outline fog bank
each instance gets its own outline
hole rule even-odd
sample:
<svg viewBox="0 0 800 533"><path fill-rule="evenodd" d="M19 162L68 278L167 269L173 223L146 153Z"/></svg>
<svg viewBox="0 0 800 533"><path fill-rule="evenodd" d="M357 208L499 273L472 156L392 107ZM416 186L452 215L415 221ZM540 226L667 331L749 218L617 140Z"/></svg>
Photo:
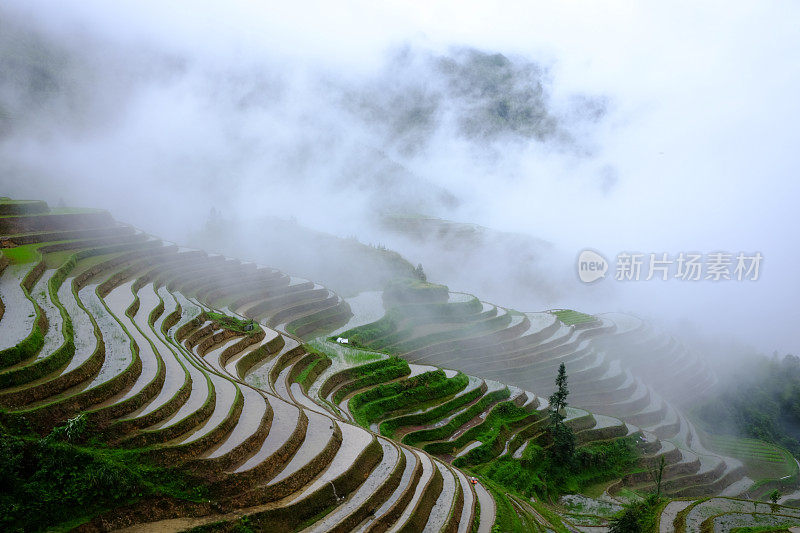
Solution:
<svg viewBox="0 0 800 533"><path fill-rule="evenodd" d="M689 4L575 2L556 6L440 2L426 7L395 3L294 3L287 5L200 2L168 8L156 2L80 2L10 1L0 7L0 184L3 194L110 209L117 218L179 242L199 233L212 208L248 236L263 230L264 216L290 218L310 229L397 249L413 264L422 262L431 279L520 310L570 306L589 312L627 310L712 339L737 338L764 351L800 352L795 328L800 283L793 270L800 258L792 231L797 227L800 116L797 24L800 6L783 2ZM591 247L612 260L618 253L761 252L765 258L758 282L579 282L574 268L577 253ZM481 227L478 240L437 233L413 236L385 224L387 214L430 216ZM258 253L259 239L245 238L240 255L254 258Z"/></svg>

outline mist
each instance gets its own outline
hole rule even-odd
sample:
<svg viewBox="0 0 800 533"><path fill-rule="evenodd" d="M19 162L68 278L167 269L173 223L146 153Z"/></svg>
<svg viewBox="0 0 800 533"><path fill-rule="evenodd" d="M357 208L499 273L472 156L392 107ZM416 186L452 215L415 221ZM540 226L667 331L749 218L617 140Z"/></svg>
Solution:
<svg viewBox="0 0 800 533"><path fill-rule="evenodd" d="M156 2L79 2L9 1L0 8L0 193L109 209L116 218L166 238L215 250L223 245L203 231L212 208L226 224L225 253L282 268L309 269L296 273L336 285L346 258L316 257L292 225L398 251L412 264L423 263L429 279L500 305L527 311L571 307L592 313L622 310L655 320L723 357L732 339L762 352L799 352L796 266L800 260L796 245L800 121L799 6L786 2L681 4L575 2L550 6L442 2L434 5L293 3L289 5L198 2L168 9ZM587 286L577 279L575 259L583 248L596 249L611 261L618 253L759 252L764 256L759 281L623 282L610 278ZM397 215L445 219L459 224L423 239L391 222ZM268 236L273 218L283 219L280 247ZM337 264L337 274L326 271L326 263ZM355 261L350 275L360 277Z"/></svg>

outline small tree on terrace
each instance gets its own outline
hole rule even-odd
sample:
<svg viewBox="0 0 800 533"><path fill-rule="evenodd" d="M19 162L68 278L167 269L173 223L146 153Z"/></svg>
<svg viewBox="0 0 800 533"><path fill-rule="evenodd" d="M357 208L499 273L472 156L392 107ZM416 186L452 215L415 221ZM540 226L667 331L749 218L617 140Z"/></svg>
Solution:
<svg viewBox="0 0 800 533"><path fill-rule="evenodd" d="M426 282L427 278L422 265L420 262L417 267L414 269L414 273L417 278L421 281Z"/></svg>
<svg viewBox="0 0 800 533"><path fill-rule="evenodd" d="M567 399L569 392L567 384L567 376L564 362L561 363L556 380L556 391L549 397L550 409L550 429L553 440L551 451L551 456L554 461L561 465L566 465L570 464L573 458L575 450L575 438L572 429L564 423L566 417L564 413L567 403Z"/></svg>
<svg viewBox="0 0 800 533"><path fill-rule="evenodd" d="M781 496L781 492L777 489L775 489L769 493L768 496L771 502L772 502L771 509L773 513L777 511L778 508L777 503Z"/></svg>
<svg viewBox="0 0 800 533"><path fill-rule="evenodd" d="M656 485L656 497L660 499L661 493L662 481L663 477L663 473L666 465L666 459L662 454L659 459L658 466L650 471L651 478L652 478Z"/></svg>

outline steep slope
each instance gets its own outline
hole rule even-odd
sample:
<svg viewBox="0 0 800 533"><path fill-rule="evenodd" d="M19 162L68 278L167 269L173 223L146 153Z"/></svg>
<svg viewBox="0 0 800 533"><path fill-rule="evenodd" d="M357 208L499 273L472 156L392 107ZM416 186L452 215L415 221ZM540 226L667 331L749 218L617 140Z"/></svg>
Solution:
<svg viewBox="0 0 800 533"><path fill-rule="evenodd" d="M602 531L607 519L528 498L542 491L536 468L551 444L547 400L558 365L567 364L571 393L566 422L575 432L584 477L613 509L630 494L654 489L649 469L665 458L664 492L678 496L718 495L714 499L668 503L661 513L661 531L727 530L732 525L799 524L800 518L790 507L777 506L769 517L763 504L729 498L746 492L751 484L736 461L708 450L680 406L699 397L714 380L713 373L674 340L636 318L625 315L590 316L567 309L528 314L498 307L444 287L407 279L393 282L382 292L364 293L347 301L322 285L265 267L164 242L113 220L107 212L75 209L50 210L45 203L0 199L0 420L4 434L32 442L41 449L116 451L128 460L190 480L200 492L173 490L140 493L65 524L46 524L85 531L120 529L132 531L229 531L241 528L268 531L491 531L494 526L504 530ZM16 518L12 510L3 519L13 531ZM675 362L666 371L662 360Z"/></svg>
<svg viewBox="0 0 800 533"><path fill-rule="evenodd" d="M307 355L299 339L285 332L294 324L324 332L344 323L350 314L346 302L324 287L277 271L165 243L114 222L106 213L37 213L0 216L4 246L2 264L4 314L0 321L9 331L9 347L0 352L2 421L6 427L30 428L42 435L69 419L85 421L88 435L114 446L141 452L150 461L191 472L209 486L209 500L145 499L106 513L80 527L85 530L116 528L176 530L200 526L227 530L246 518L251 527L272 531L313 530L326 531L402 529L406 530L471 531L480 500L461 473L421 451L378 436L296 398L285 377ZM479 529L486 532L493 522L491 509L484 508Z"/></svg>
<svg viewBox="0 0 800 533"><path fill-rule="evenodd" d="M752 484L742 479L744 470L739 461L710 451L701 443L697 431L679 407L697 400L715 382L714 374L697 355L686 350L680 343L633 316L615 314L592 316L567 310L527 313L501 308L461 293L450 293L442 286L417 283L390 287L382 295L387 314L372 323L362 324L354 317L356 326L337 333L355 346L396 355L413 364L451 368L486 379L505 383L546 396L553 392L553 378L560 364L564 363L569 374L572 404L602 415L620 418L629 426L640 430L655 462L662 454L670 463L665 472L665 491L676 496L698 496L717 493L730 487L731 494L741 494ZM612 492L625 488L646 490L652 483L647 472L628 476L609 488Z"/></svg>

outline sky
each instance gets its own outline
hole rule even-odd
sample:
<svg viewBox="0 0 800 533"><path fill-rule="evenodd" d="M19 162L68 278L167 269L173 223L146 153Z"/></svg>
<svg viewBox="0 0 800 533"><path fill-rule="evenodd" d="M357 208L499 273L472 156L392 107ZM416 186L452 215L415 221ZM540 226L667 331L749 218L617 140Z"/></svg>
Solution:
<svg viewBox="0 0 800 533"><path fill-rule="evenodd" d="M392 198L418 198L420 190L448 193L455 201L420 206L429 214L536 237L556 245L549 266L569 285L561 297L523 299L531 307L578 307L591 313L626 309L679 328L692 320L694 330L724 341L733 336L762 350L799 353L797 247L800 139L800 4L788 1L730 2L307 2L132 2L10 0L0 6L0 117L10 117L0 131L0 188L14 195L109 208L116 217L177 241L215 207L227 215L255 219L263 212L294 217L310 227L366 240L388 238L370 226L374 205L391 206ZM564 277L582 248L596 249L612 260L619 251L763 253L761 278L754 282L602 282L603 290L582 285L575 275ZM466 50L505 55L514 67L502 86L527 99L531 79L542 87L541 105L555 125L552 134L530 137L521 128L465 134L464 121L484 109L485 95L470 91L475 66ZM30 96L22 77L45 70L56 87ZM397 177L393 189L359 176L379 173ZM489 259L476 272L476 277L496 268ZM411 127L406 109L420 104ZM441 66L448 61L461 69L455 74ZM403 167L396 175L387 160ZM416 262L413 248L401 250Z"/></svg>

